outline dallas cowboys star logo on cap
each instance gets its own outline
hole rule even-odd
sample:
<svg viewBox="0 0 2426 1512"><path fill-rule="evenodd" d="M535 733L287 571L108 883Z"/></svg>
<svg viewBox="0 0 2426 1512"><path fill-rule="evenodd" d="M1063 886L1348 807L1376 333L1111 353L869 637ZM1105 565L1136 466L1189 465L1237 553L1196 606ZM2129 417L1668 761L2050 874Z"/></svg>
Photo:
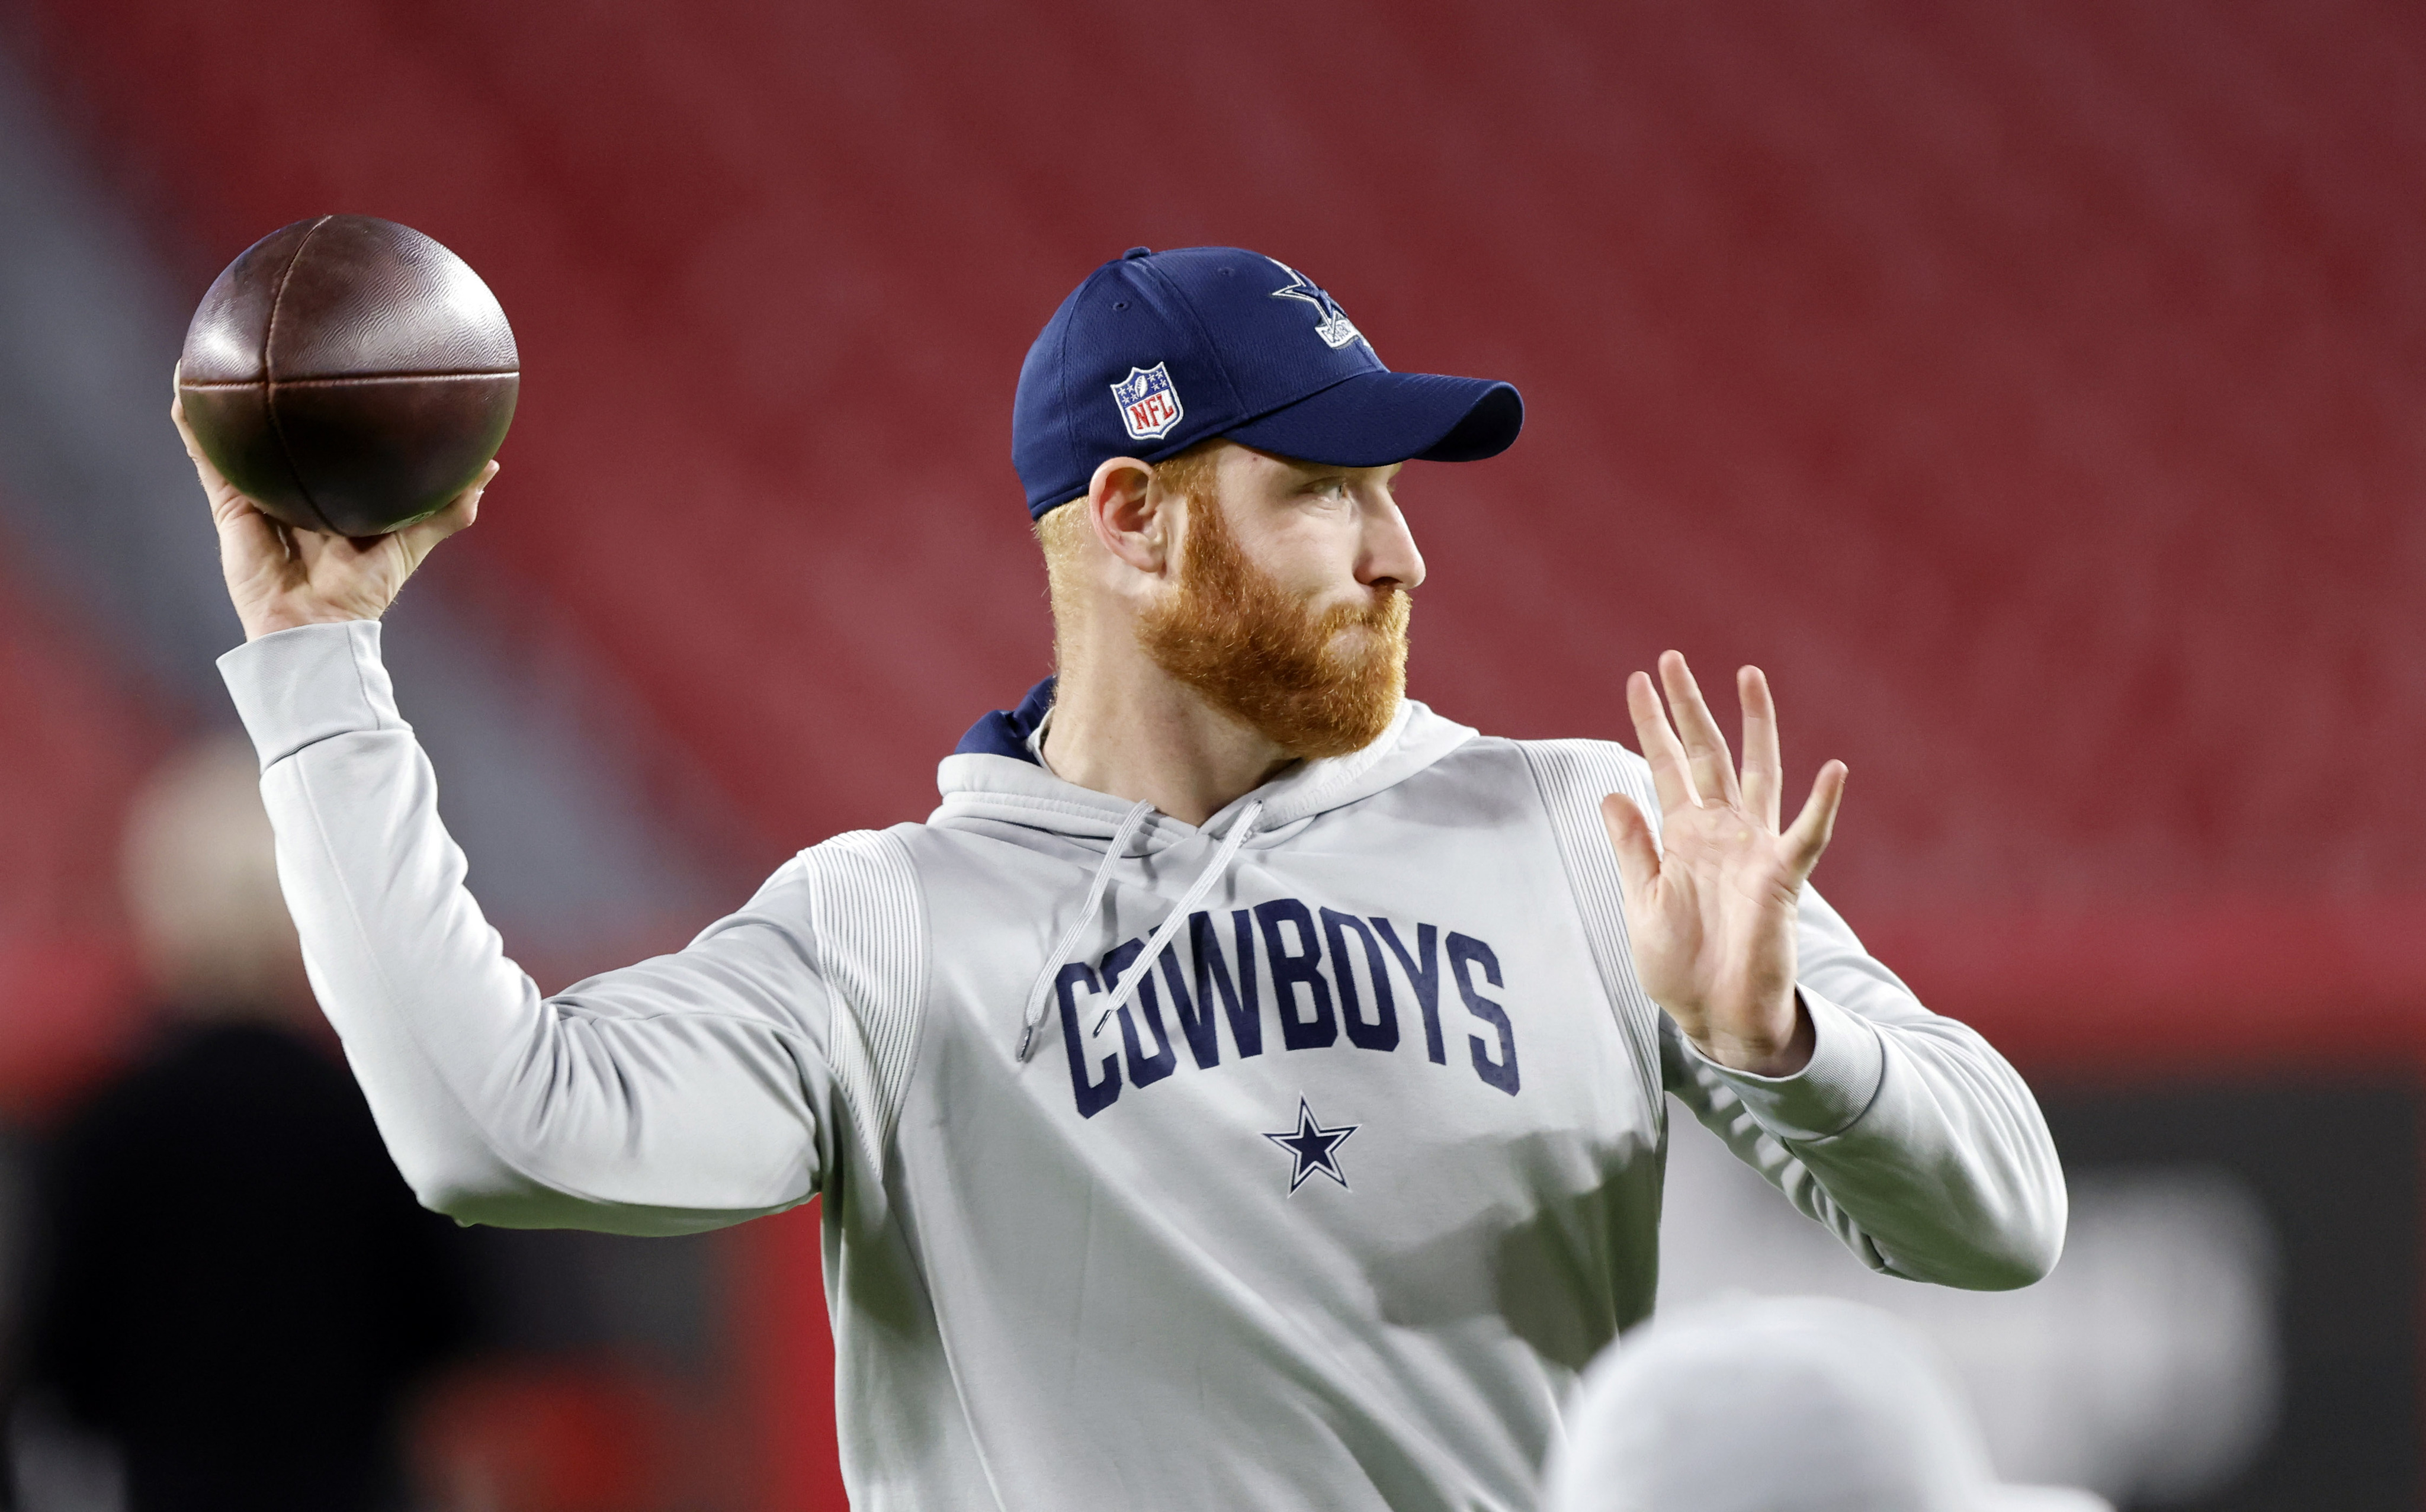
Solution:
<svg viewBox="0 0 2426 1512"><path fill-rule="evenodd" d="M1301 300L1314 306L1318 315L1316 332L1330 348L1339 349L1359 339L1362 333L1328 294L1287 265L1267 258L1290 279L1289 284L1271 292L1271 298Z"/></svg>
<svg viewBox="0 0 2426 1512"><path fill-rule="evenodd" d="M1267 1133L1262 1135L1291 1154L1295 1162L1289 1188L1291 1195L1315 1172L1320 1171L1346 1188L1349 1183L1337 1162L1336 1148L1358 1130L1356 1125L1325 1128L1317 1121L1302 1095L1296 1130L1283 1133Z"/></svg>

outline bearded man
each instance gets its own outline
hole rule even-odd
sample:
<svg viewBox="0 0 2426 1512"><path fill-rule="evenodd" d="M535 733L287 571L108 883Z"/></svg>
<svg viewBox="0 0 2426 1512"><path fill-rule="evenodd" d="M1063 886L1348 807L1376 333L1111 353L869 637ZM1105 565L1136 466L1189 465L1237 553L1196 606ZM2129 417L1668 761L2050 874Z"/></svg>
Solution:
<svg viewBox="0 0 2426 1512"><path fill-rule="evenodd" d="M2062 1245L2063 1181L2031 1095L1978 1035L1923 1009L1803 882L1829 837L1845 775L1832 763L1789 827L1767 685L1747 668L1741 771L1678 655L1627 688L1645 759L1603 742L1488 739L1402 698L1409 598L1425 571L1391 488L1406 459L1479 460L1515 440L1522 403L1504 383L1389 372L1327 293L1270 258L1216 248L1127 254L1092 273L1046 325L1020 375L1012 448L1048 558L1060 678L979 723L941 767L942 804L926 822L836 837L803 852L687 949L542 997L483 922L435 809L432 771L392 701L375 619L423 553L474 518L477 488L432 520L369 544L284 533L201 466L248 642L221 665L259 750L285 887L317 988L402 1170L427 1205L470 1222L678 1233L782 1211L821 1193L845 1477L861 1508L1530 1508L1577 1370L1653 1304L1667 1096L1674 1096L1878 1271L1964 1287L2017 1287L2046 1272Z"/></svg>

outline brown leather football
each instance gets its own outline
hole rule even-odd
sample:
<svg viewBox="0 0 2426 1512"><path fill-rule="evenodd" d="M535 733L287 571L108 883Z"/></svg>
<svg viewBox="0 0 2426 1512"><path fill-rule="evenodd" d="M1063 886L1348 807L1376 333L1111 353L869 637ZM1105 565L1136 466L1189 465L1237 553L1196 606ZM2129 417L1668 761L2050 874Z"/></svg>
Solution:
<svg viewBox="0 0 2426 1512"><path fill-rule="evenodd" d="M388 533L444 506L479 475L505 438L519 394L519 360L511 330L495 297L469 265L436 241L405 226L367 217L332 215L289 224L245 249L212 283L188 327L178 379L185 414L205 454L226 477L267 512L295 527L361 538Z"/></svg>

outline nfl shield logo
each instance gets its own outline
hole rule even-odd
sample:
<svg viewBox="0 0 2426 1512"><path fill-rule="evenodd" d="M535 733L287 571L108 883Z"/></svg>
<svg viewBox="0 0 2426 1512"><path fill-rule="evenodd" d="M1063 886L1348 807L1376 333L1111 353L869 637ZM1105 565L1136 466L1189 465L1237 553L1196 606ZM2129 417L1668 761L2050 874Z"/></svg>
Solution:
<svg viewBox="0 0 2426 1512"><path fill-rule="evenodd" d="M1128 435L1138 441L1158 439L1170 433L1181 420L1185 411L1164 364L1159 362L1150 369L1131 368L1127 378L1110 386Z"/></svg>

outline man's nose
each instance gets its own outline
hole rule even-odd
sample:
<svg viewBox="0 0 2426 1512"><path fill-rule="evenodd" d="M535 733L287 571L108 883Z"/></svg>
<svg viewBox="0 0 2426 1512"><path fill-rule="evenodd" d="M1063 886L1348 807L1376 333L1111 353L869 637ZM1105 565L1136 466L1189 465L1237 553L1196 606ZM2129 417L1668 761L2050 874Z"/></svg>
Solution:
<svg viewBox="0 0 2426 1512"><path fill-rule="evenodd" d="M1425 564L1402 514L1395 503L1384 503L1367 510L1357 574L1359 581L1369 587L1391 583L1410 591L1419 586L1425 575Z"/></svg>

